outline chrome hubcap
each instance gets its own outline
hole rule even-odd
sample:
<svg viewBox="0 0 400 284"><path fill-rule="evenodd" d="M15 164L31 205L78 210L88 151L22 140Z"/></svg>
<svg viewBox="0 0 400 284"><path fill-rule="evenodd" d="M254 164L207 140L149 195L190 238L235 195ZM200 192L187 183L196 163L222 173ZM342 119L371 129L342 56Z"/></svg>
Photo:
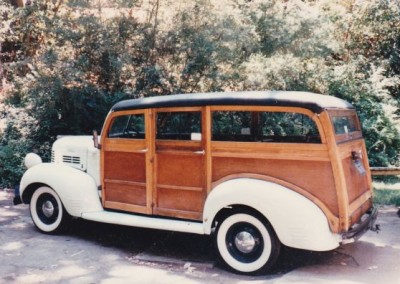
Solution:
<svg viewBox="0 0 400 284"><path fill-rule="evenodd" d="M234 242L235 240L235 245L240 252L245 253L249 253L253 250L256 245L256 241L252 234L248 233L250 232L243 231L241 232L239 232L235 237Z"/></svg>
<svg viewBox="0 0 400 284"><path fill-rule="evenodd" d="M45 216L49 218L50 217L54 214L54 210L55 210L52 202L50 201L45 201L42 206L42 211Z"/></svg>

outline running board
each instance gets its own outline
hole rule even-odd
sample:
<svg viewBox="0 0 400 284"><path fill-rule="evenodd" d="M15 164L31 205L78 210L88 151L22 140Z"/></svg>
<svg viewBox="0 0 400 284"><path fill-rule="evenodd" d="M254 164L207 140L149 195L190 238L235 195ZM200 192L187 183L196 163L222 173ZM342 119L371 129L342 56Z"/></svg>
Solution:
<svg viewBox="0 0 400 284"><path fill-rule="evenodd" d="M204 230L203 223L199 222L184 221L161 218L141 216L115 212L105 211L98 211L96 212L92 212L82 213L82 218L88 220L105 223L114 224L137 227L164 230L181 232L198 234L203 235L205 234Z"/></svg>

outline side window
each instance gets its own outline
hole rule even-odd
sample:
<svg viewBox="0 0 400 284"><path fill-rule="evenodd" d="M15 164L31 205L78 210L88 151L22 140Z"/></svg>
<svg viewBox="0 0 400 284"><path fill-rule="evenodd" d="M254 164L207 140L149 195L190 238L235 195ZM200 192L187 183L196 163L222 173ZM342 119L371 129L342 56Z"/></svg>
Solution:
<svg viewBox="0 0 400 284"><path fill-rule="evenodd" d="M320 136L315 122L308 116L300 113L278 112L262 112L262 123L263 139L268 141L268 138L274 142L305 143L321 143Z"/></svg>
<svg viewBox="0 0 400 284"><path fill-rule="evenodd" d="M313 120L304 114L285 112L261 112L221 111L215 111L212 116L212 140L217 141L263 142L300 143L320 143L321 141L317 127Z"/></svg>
<svg viewBox="0 0 400 284"><path fill-rule="evenodd" d="M335 116L334 118L333 116L333 121L335 132L335 134L345 134L357 131L361 131L360 130L356 121L356 116Z"/></svg>
<svg viewBox="0 0 400 284"><path fill-rule="evenodd" d="M145 139L145 125L144 114L136 114L132 115L127 115L119 116L115 117L112 123L108 133L108 138L116 138L139 139Z"/></svg>
<svg viewBox="0 0 400 284"><path fill-rule="evenodd" d="M212 140L217 141L253 141L257 138L251 132L251 112L227 111L216 111L212 113Z"/></svg>
<svg viewBox="0 0 400 284"><path fill-rule="evenodd" d="M163 140L201 140L201 112L159 112L157 115L157 133L156 138Z"/></svg>

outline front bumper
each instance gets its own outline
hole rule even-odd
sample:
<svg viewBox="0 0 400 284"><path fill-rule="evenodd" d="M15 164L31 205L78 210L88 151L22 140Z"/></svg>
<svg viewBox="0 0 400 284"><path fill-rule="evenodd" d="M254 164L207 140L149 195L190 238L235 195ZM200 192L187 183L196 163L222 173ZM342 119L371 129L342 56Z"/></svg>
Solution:
<svg viewBox="0 0 400 284"><path fill-rule="evenodd" d="M19 186L18 186L14 188L14 193L13 204L16 205L23 203L22 199L20 195L19 188Z"/></svg>
<svg viewBox="0 0 400 284"><path fill-rule="evenodd" d="M23 203L21 197L19 196L15 196L13 199L13 205L18 205Z"/></svg>
<svg viewBox="0 0 400 284"><path fill-rule="evenodd" d="M358 239L365 233L369 230L375 231L379 231L379 225L375 225L376 220L378 215L378 210L376 207L372 207L363 217L360 222L353 225L350 230L342 234L342 240L346 242L348 242L348 240L356 240Z"/></svg>

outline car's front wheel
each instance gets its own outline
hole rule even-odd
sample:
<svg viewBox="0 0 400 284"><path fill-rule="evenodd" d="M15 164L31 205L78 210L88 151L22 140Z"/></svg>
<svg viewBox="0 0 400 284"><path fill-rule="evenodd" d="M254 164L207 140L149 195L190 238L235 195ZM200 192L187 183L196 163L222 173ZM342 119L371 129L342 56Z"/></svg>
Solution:
<svg viewBox="0 0 400 284"><path fill-rule="evenodd" d="M279 254L280 248L280 243L275 234L271 226L265 221L255 215L246 213L235 213L224 219L217 228L215 238L217 249L221 258L226 265L237 272L248 274L253 274L267 271L275 262Z"/></svg>
<svg viewBox="0 0 400 284"><path fill-rule="evenodd" d="M65 229L71 217L65 210L59 197L55 191L49 187L45 186L42 186L35 191L32 196L30 203L30 213L33 221L36 227L41 231L45 233L58 233Z"/></svg>

